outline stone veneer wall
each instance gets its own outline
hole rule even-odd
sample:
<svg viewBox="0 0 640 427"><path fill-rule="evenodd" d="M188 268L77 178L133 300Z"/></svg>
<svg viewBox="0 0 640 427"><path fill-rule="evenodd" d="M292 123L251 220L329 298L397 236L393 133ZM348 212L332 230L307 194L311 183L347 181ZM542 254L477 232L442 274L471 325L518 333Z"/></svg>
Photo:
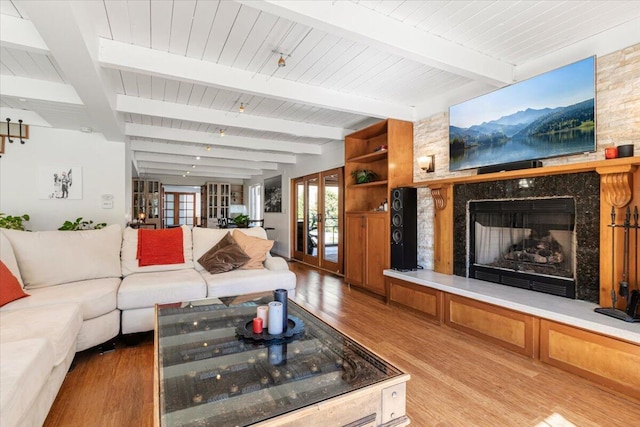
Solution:
<svg viewBox="0 0 640 427"><path fill-rule="evenodd" d="M543 165L548 166L584 162L604 159L604 148L616 145L634 143L635 156L640 155L640 43L629 47L597 58L596 63L596 136L597 148L596 152L548 159L543 160ZM462 176L476 175L476 170L448 172L448 112L443 112L414 123L414 155L413 178L415 182ZM426 269L433 269L434 244L433 239L433 202L428 189L418 189L418 264ZM435 173L426 174L418 167L417 158L428 154L435 154Z"/></svg>

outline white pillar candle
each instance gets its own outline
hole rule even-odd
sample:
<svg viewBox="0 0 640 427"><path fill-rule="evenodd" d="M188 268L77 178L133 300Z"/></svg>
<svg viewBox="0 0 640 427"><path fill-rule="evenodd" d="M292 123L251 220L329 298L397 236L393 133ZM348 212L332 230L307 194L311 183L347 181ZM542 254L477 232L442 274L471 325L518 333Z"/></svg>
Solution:
<svg viewBox="0 0 640 427"><path fill-rule="evenodd" d="M269 308L268 313L268 333L272 335L277 335L283 332L282 318L283 308L282 303L275 301L268 303Z"/></svg>
<svg viewBox="0 0 640 427"><path fill-rule="evenodd" d="M257 313L256 317L261 318L263 322L263 328L268 328L268 307L267 305L257 306Z"/></svg>

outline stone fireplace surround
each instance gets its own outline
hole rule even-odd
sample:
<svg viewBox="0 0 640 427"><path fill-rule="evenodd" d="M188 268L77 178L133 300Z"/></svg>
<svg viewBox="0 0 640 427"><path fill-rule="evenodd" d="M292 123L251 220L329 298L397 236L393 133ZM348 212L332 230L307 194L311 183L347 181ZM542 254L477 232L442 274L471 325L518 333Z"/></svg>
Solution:
<svg viewBox="0 0 640 427"><path fill-rule="evenodd" d="M473 200L508 199L520 199L550 197L574 197L576 209L576 222L575 226L577 240L576 263L576 299L597 303L599 299L599 286L600 194L600 176L594 171L572 174L544 176L527 178L527 187L520 185L521 179L472 183L455 185L453 195L454 234L453 243L453 271L456 276L467 277L467 210L468 202Z"/></svg>

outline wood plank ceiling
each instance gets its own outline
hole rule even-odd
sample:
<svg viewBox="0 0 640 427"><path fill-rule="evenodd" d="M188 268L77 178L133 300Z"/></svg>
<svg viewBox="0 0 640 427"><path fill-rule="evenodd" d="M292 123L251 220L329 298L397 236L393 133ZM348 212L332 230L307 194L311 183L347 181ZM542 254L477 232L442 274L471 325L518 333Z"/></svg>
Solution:
<svg viewBox="0 0 640 427"><path fill-rule="evenodd" d="M416 121L430 114L447 110L448 106L549 69L584 58L592 44L608 42L612 50L640 42L640 1L296 1L112 0L77 2L1 0L0 103L3 115L19 110L34 112L32 124L74 129L89 127L112 140L130 140L138 175L179 174L198 154L203 162L190 175L211 179L248 179L283 164L295 163L299 154L322 155L323 147L356 130L387 116ZM277 66L281 55L286 61L286 67Z"/></svg>

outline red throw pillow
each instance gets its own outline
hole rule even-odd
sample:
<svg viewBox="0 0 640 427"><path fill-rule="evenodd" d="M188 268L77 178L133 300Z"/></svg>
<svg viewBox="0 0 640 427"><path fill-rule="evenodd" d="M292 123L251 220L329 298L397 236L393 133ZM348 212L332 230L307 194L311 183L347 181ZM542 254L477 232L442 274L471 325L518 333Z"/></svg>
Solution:
<svg viewBox="0 0 640 427"><path fill-rule="evenodd" d="M3 306L8 303L21 298L30 296L24 292L20 284L16 278L2 261L0 261L0 306Z"/></svg>
<svg viewBox="0 0 640 427"><path fill-rule="evenodd" d="M176 228L155 230L151 229L138 229L138 246L137 257L139 267L154 265L173 264L180 264L184 263L184 253L183 232L181 227Z"/></svg>

